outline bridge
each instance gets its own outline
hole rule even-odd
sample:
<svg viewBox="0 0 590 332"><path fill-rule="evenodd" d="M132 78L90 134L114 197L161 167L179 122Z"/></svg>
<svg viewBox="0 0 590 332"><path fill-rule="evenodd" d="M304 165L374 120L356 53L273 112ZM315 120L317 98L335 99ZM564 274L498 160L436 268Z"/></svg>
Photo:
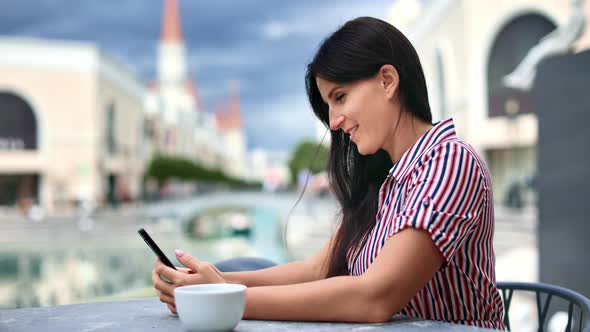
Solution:
<svg viewBox="0 0 590 332"><path fill-rule="evenodd" d="M257 255L272 256L267 253L254 250L252 244L243 238L230 238L218 240L197 240L187 238L182 232L182 223L210 209L236 208L243 209L255 208L270 211L279 219L279 227L284 227L288 217L287 237L288 251L292 259L301 259L315 253L333 232L337 205L333 198L321 198L306 194L289 215L299 196L291 193L219 192L179 200L158 202L116 209L102 209L92 214L90 218L75 216L47 219L40 222L34 222L13 213L0 213L0 307L10 306L54 305L95 298L100 295L118 293L134 289L148 289L149 276L155 258L137 234L137 229L141 227L147 228L163 250L169 254L177 247L196 254L199 258L210 261L232 257ZM513 263L504 261L520 248L536 248L536 215L519 215L497 207L496 212L496 233L494 245L498 259L498 272L513 268ZM93 227L87 227L89 221Z"/></svg>
<svg viewBox="0 0 590 332"><path fill-rule="evenodd" d="M296 229L312 228L316 232L330 223L338 209L334 199L314 197L308 194L295 206L298 196L293 193L239 192L220 192L205 194L189 198L144 204L117 209L101 209L89 216L93 225L86 230L82 226L84 217L80 215L46 219L40 222L33 222L13 213L12 217L0 216L0 249L13 248L18 247L24 249L52 243L57 246L68 245L78 242L86 244L95 240L102 241L106 239L110 241L125 240L130 237L137 238L136 229L145 225L149 227L162 223L180 223L189 219L210 209L231 208L257 208L271 211L284 223L291 211L290 220L295 220L299 226L293 226L295 222L288 224ZM168 228L168 232L174 232ZM300 224L309 221L304 225Z"/></svg>
<svg viewBox="0 0 590 332"><path fill-rule="evenodd" d="M155 258L137 234L137 229L145 226L165 252L170 253L176 248L186 249L205 260L214 260L240 256L271 255L258 251L245 238L229 238L213 240L197 240L187 238L182 232L182 225L193 217L213 209L263 209L275 215L279 224L272 227L283 228L289 214L289 225L287 234L289 253L294 259L306 257L315 252L330 236L330 223L336 212L336 202L330 198L318 198L307 194L291 212L299 196L290 193L233 192L219 192L178 200L173 200L114 209L100 209L89 216L83 215L45 219L39 222L34 222L14 213L0 213L0 264L4 266L0 274L0 280L12 280L7 283L0 282L0 307L47 305L69 303L106 294L118 293L139 287L145 290Z"/></svg>

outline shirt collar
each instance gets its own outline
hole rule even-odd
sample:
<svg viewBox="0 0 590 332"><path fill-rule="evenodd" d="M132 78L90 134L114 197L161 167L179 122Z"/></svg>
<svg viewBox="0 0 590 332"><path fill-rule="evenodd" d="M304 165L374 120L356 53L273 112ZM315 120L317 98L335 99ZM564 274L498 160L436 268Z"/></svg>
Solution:
<svg viewBox="0 0 590 332"><path fill-rule="evenodd" d="M449 118L436 124L415 142L402 156L398 162L396 162L390 170L388 176L393 176L398 183L401 183L404 179L408 171L411 167L420 157L423 153L427 151L433 146L445 140L452 138L456 138L456 134L453 119Z"/></svg>

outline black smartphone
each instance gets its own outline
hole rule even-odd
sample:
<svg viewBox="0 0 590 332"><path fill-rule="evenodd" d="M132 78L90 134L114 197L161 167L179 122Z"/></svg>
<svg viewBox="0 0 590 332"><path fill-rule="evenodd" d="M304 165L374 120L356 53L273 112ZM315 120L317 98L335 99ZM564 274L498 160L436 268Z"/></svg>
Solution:
<svg viewBox="0 0 590 332"><path fill-rule="evenodd" d="M175 270L176 270L176 268L162 251L159 247L148 234L145 230L145 229L142 228L138 230L139 234L146 243L151 249L158 258L167 266Z"/></svg>

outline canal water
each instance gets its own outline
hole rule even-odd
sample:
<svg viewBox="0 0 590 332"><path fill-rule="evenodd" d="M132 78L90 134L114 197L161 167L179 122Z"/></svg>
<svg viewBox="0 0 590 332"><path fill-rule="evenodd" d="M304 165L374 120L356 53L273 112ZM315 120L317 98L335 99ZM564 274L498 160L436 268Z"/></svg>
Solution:
<svg viewBox="0 0 590 332"><path fill-rule="evenodd" d="M156 258L153 254L138 236L130 236L128 240L111 240L107 237L98 241L92 241L92 234L89 234L89 239L76 244L53 243L43 247L31 246L29 250L25 242L20 248L0 248L0 309L38 306L59 305L97 301L119 300L157 296L151 285L151 272ZM262 257L282 264L291 260L285 249L282 240L279 216L270 210L255 208L243 211L250 221L251 231L247 234L210 238L195 238L179 229L184 227L182 222L178 222L166 231L154 224L146 227L162 249L176 265L180 265L172 253L176 248L184 250L204 261L214 262L228 258L245 256Z"/></svg>

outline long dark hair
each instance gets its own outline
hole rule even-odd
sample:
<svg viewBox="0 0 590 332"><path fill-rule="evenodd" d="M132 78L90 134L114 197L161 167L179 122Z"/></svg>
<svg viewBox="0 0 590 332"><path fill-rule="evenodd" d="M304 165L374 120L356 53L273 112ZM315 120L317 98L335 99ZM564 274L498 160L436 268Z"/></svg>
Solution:
<svg viewBox="0 0 590 332"><path fill-rule="evenodd" d="M316 83L316 77L343 84L374 77L383 65L390 64L397 69L399 76L399 87L398 93L403 110L411 113L420 120L431 123L432 119L423 72L417 53L407 38L398 30L387 22L372 17L359 17L346 23L326 39L320 46L312 62L308 65L305 79L308 98L316 116L329 129L328 106L322 99ZM351 143L349 136L341 130L331 131L331 144L328 163L328 175L331 187L341 207L341 223L329 258L328 277L348 274L347 253L363 244L376 221L379 189L392 165L392 161L383 149L371 155L360 155L355 144Z"/></svg>

